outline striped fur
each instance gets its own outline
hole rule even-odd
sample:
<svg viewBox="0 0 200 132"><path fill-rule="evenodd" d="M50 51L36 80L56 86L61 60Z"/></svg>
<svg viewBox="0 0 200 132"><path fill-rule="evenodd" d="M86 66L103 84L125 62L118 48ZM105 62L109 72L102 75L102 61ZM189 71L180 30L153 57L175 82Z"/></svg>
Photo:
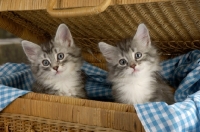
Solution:
<svg viewBox="0 0 200 132"><path fill-rule="evenodd" d="M31 42L27 41L22 41L22 45L25 52L27 56L31 63L31 68L35 79L35 83L33 84L32 91L40 93L52 94L55 95L70 96L75 97L86 98L86 94L84 88L84 80L83 82L81 67L83 62L80 49L74 44L71 34L67 26L63 24L62 24L58 27L55 38L51 40L47 43L41 44L41 46L39 46ZM44 59L51 63L47 66L43 65L43 64ZM63 59L58 59L58 57L59 53L63 53L64 55ZM58 69L54 68L57 67Z"/></svg>
<svg viewBox="0 0 200 132"><path fill-rule="evenodd" d="M172 92L170 88L161 78L158 74L160 70L159 61L159 57L156 49L151 43L148 30L144 24L140 24L138 28L135 36L131 39L127 39L123 41L118 43L116 47L109 45L103 42L99 43L100 50L106 59L108 63L108 67L109 71L108 76L108 80L113 84L112 88L114 99L118 102L130 104L134 104L150 102L159 101L164 101L170 104L174 102ZM120 62L121 59L127 60L125 65L121 65ZM136 55L139 53L143 54L140 58L136 58Z"/></svg>

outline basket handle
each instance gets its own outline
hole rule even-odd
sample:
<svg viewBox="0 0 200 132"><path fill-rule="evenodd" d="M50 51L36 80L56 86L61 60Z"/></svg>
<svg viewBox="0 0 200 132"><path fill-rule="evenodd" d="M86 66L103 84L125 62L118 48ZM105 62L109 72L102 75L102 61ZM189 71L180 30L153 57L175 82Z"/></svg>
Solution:
<svg viewBox="0 0 200 132"><path fill-rule="evenodd" d="M90 7L83 7L70 9L60 10L53 10L53 6L55 5L56 0L50 0L47 6L47 12L53 17L57 17L61 18L66 17L75 17L82 16L93 15L98 14L104 11L110 4L111 0L105 0L101 3L99 4L101 5Z"/></svg>

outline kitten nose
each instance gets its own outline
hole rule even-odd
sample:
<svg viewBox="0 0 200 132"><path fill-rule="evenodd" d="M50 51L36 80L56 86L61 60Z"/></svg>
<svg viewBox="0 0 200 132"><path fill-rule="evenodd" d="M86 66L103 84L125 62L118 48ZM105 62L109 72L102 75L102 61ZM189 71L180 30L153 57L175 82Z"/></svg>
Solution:
<svg viewBox="0 0 200 132"><path fill-rule="evenodd" d="M135 66L137 65L133 64L130 66L130 67L134 69L135 69Z"/></svg>
<svg viewBox="0 0 200 132"><path fill-rule="evenodd" d="M53 69L57 71L58 70L58 66L54 66Z"/></svg>

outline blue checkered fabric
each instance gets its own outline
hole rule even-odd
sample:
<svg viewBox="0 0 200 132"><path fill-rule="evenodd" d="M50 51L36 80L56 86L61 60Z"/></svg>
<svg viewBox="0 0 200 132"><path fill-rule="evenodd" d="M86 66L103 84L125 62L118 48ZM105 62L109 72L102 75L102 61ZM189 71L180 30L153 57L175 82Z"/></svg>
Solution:
<svg viewBox="0 0 200 132"><path fill-rule="evenodd" d="M17 88L10 87L0 84L0 111L2 110L9 104L13 101L20 96L21 96L31 91L17 89Z"/></svg>
<svg viewBox="0 0 200 132"><path fill-rule="evenodd" d="M31 73L30 67L28 65L24 64L7 63L1 66L0 67L0 84L4 84L2 85L18 88L24 90L30 90L31 86L31 85L33 82L33 77Z"/></svg>
<svg viewBox="0 0 200 132"><path fill-rule="evenodd" d="M184 55L165 61L161 63L162 69L161 73L164 78L169 81L170 84L176 88L175 97L176 103L172 105L168 105L163 102L159 102L143 104L138 104L134 106L137 112L138 116L147 132L200 132L200 75L200 50L194 50Z"/></svg>
<svg viewBox="0 0 200 132"><path fill-rule="evenodd" d="M85 87L87 94L87 95L90 99L106 101L111 101L113 100L111 90L111 84L106 81L107 73L107 72L101 69L86 62L85 62L83 66L82 65L82 70L83 70L86 76L86 83Z"/></svg>
<svg viewBox="0 0 200 132"><path fill-rule="evenodd" d="M161 62L162 71L161 73L164 78L169 81L170 84L177 89L175 93L175 100L178 101L182 101L186 99L188 95L192 94L200 90L200 50L194 50L184 55L177 57L173 59L168 60L162 63Z"/></svg>
<svg viewBox="0 0 200 132"><path fill-rule="evenodd" d="M137 112L137 114L142 123L144 127L146 132L200 132L200 104L200 91L199 91L194 94L190 95L189 95L187 99L182 102L178 102L172 105L167 105L167 104L163 102L147 103L148 104L135 105L135 108Z"/></svg>
<svg viewBox="0 0 200 132"><path fill-rule="evenodd" d="M30 71L30 67L24 64L17 64L11 63L7 63L1 66L0 67L0 111L6 107L7 105L20 96L21 96L29 92L28 90L30 90L33 79L32 75Z"/></svg>

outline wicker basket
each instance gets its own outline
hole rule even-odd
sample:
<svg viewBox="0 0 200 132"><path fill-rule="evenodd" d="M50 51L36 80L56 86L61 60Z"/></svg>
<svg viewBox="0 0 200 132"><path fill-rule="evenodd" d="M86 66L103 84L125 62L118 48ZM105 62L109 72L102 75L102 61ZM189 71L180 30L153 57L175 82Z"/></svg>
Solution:
<svg viewBox="0 0 200 132"><path fill-rule="evenodd" d="M76 44L82 48L84 59L89 62L101 68L105 69L105 61L99 52L97 45L98 42L103 41L112 44L124 38L133 36L139 23L145 23L150 31L151 38L155 43L165 59L182 54L194 49L200 49L200 2L195 0L175 0L171 1L167 0L72 0L24 0L0 0L0 27L24 39L32 41L37 43L41 43L51 38L54 34L57 28L60 23L66 23L69 27ZM56 132L65 131L69 132L116 131L123 131L142 132L144 130L133 106L124 104L106 102L102 102L49 95L30 93L17 99L0 113L0 131L12 132L16 131L21 132L47 131Z"/></svg>

